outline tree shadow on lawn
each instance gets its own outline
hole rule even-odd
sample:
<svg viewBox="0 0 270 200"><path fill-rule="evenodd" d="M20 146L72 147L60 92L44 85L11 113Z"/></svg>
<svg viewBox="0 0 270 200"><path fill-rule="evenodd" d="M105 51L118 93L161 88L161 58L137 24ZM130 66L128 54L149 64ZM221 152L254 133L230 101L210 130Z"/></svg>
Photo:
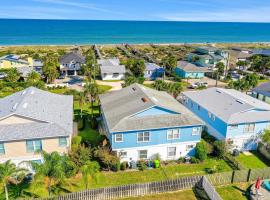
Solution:
<svg viewBox="0 0 270 200"><path fill-rule="evenodd" d="M251 151L251 153L255 156L266 165L269 167L270 167L270 160L269 160L260 153L257 151Z"/></svg>
<svg viewBox="0 0 270 200"><path fill-rule="evenodd" d="M245 196L248 200L250 197L250 189L252 185L251 185L245 190L237 186L233 185L232 187L237 190L241 192L242 194L242 196Z"/></svg>

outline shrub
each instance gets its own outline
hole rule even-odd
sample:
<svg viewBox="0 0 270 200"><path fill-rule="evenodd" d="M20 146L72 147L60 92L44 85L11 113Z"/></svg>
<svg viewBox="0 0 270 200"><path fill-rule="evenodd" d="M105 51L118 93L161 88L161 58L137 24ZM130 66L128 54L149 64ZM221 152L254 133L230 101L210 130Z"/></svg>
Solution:
<svg viewBox="0 0 270 200"><path fill-rule="evenodd" d="M196 144L196 148L195 157L201 161L203 161L207 159L207 151L204 143L202 141Z"/></svg>
<svg viewBox="0 0 270 200"><path fill-rule="evenodd" d="M159 168L160 166L160 161L158 160L154 160L154 168Z"/></svg>
<svg viewBox="0 0 270 200"><path fill-rule="evenodd" d="M73 145L71 150L68 154L72 162L73 162L77 165L76 166L80 168L82 166L88 161L90 161L91 155L90 149L86 147L83 145Z"/></svg>
<svg viewBox="0 0 270 200"><path fill-rule="evenodd" d="M72 148L74 148L78 147L81 143L82 139L81 136L74 136L72 139L72 143L71 141L72 145Z"/></svg>
<svg viewBox="0 0 270 200"><path fill-rule="evenodd" d="M143 171L147 168L146 161L144 160L139 160L138 163L138 169L142 171Z"/></svg>
<svg viewBox="0 0 270 200"><path fill-rule="evenodd" d="M184 157L180 157L178 160L179 163L184 163L185 162L185 158Z"/></svg>
<svg viewBox="0 0 270 200"><path fill-rule="evenodd" d="M112 170L116 172L120 171L121 166L120 161L117 161L117 162L113 164L112 169Z"/></svg>
<svg viewBox="0 0 270 200"><path fill-rule="evenodd" d="M221 159L222 158L224 157L227 152L226 143L223 141L215 141L214 144L214 152L215 156L216 156Z"/></svg>
<svg viewBox="0 0 270 200"><path fill-rule="evenodd" d="M161 159L161 157L159 153L157 153L153 155L151 160L153 161L158 160L160 161Z"/></svg>
<svg viewBox="0 0 270 200"><path fill-rule="evenodd" d="M143 77L139 77L138 79L137 77L137 81L139 84L143 84L145 80L145 78Z"/></svg>
<svg viewBox="0 0 270 200"><path fill-rule="evenodd" d="M190 162L193 163L199 163L201 161L195 157L191 157Z"/></svg>
<svg viewBox="0 0 270 200"><path fill-rule="evenodd" d="M125 161L121 163L121 168L120 166L121 170L125 171L123 170L126 170L128 167L128 162Z"/></svg>

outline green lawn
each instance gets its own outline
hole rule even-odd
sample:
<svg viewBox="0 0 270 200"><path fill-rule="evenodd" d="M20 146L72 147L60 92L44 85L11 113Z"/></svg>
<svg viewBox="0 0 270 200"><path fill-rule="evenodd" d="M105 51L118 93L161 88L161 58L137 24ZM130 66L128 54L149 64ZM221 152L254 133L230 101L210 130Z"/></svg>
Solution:
<svg viewBox="0 0 270 200"><path fill-rule="evenodd" d="M239 183L237 184L230 185L224 186L216 187L216 190L220 195L223 200L248 200L248 191L251 184L252 183Z"/></svg>
<svg viewBox="0 0 270 200"><path fill-rule="evenodd" d="M148 169L144 171L131 171L109 172L103 172L99 173L97 181L90 184L90 187L95 188L114 186L120 185L149 182L165 180L197 175L201 175L206 174L205 169L218 165L220 166L220 172L229 171L231 170L229 166L223 160L208 159L204 163L194 164L172 164L165 166L161 169ZM82 180L77 178L73 178L69 180L69 183L77 185L76 187L68 188L73 191L78 190L82 190L83 186Z"/></svg>
<svg viewBox="0 0 270 200"><path fill-rule="evenodd" d="M183 190L185 191L181 191L169 193L165 193L153 195L140 197L126 198L122 200L154 200L158 199L163 200L182 200L180 199L187 200L195 200L197 199L193 191L191 190Z"/></svg>
<svg viewBox="0 0 270 200"><path fill-rule="evenodd" d="M98 146L105 138L105 136L100 135L98 131L90 128L90 123L87 123L86 121L85 128L83 130L79 131L79 136L83 137L82 138L82 141L89 143L94 146Z"/></svg>
<svg viewBox="0 0 270 200"><path fill-rule="evenodd" d="M250 153L252 154L250 155L246 155L242 153L238 156L236 158L243 166L249 169L258 168L264 168L270 166L269 163L270 162L266 160L260 155L256 152L255 151Z"/></svg>

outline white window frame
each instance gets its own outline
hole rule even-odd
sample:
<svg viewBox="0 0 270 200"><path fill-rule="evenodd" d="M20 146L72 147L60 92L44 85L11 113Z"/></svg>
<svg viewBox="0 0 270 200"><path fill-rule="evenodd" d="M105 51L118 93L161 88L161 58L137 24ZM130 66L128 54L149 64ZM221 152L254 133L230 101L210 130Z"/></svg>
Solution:
<svg viewBox="0 0 270 200"><path fill-rule="evenodd" d="M127 158L127 151L120 151L119 153L119 157L122 158Z"/></svg>
<svg viewBox="0 0 270 200"><path fill-rule="evenodd" d="M215 115L212 114L212 119L211 117L212 121L215 121L216 118Z"/></svg>
<svg viewBox="0 0 270 200"><path fill-rule="evenodd" d="M201 133L201 127L193 127L192 130L192 134L193 136L198 135L202 134ZM196 130L196 131L195 132L195 130Z"/></svg>
<svg viewBox="0 0 270 200"><path fill-rule="evenodd" d="M180 129L168 129L167 132L167 140L173 140L180 139ZM172 134L172 136L170 139L169 135Z"/></svg>
<svg viewBox="0 0 270 200"><path fill-rule="evenodd" d="M140 143L146 142L150 142L150 138L151 136L150 131L143 131L145 132L141 132L137 133L137 142ZM143 140L141 141L139 141L140 136L142 133L142 136L141 136ZM144 134L148 133L148 136L144 136L146 135ZM148 140L144 140L147 138L148 137Z"/></svg>
<svg viewBox="0 0 270 200"><path fill-rule="evenodd" d="M123 134L119 133L114 135L115 139L116 144L117 143L122 142L124 141L123 136ZM122 137L121 138L121 140L117 140L119 139L118 136Z"/></svg>
<svg viewBox="0 0 270 200"><path fill-rule="evenodd" d="M177 148L175 147L167 147L167 157L175 157L176 156L176 152ZM172 155L170 155L170 153L175 153ZM172 149L173 149L173 151L169 151Z"/></svg>
<svg viewBox="0 0 270 200"><path fill-rule="evenodd" d="M139 160L144 160L148 158L148 150L142 150L138 150L138 156ZM147 152L142 155L147 155L142 158L141 155L141 154L142 151L143 151Z"/></svg>
<svg viewBox="0 0 270 200"><path fill-rule="evenodd" d="M37 151L41 151L43 148L42 140L38 139L36 140L26 140L26 147L27 153L32 153ZM27 143L32 143L33 150L27 148L27 146L28 148ZM41 143L40 144L40 146L37 145L37 142Z"/></svg>
<svg viewBox="0 0 270 200"><path fill-rule="evenodd" d="M208 116L211 120L212 118L212 113L210 112L208 112Z"/></svg>
<svg viewBox="0 0 270 200"><path fill-rule="evenodd" d="M254 123L248 123L244 125L244 131L243 129L244 133L254 133L256 124ZM253 128L249 128L252 126L253 126Z"/></svg>
<svg viewBox="0 0 270 200"><path fill-rule="evenodd" d="M58 143L59 147L67 147L68 146L68 142L67 137L59 137L58 139ZM65 144L61 144L61 140L64 139L65 139Z"/></svg>

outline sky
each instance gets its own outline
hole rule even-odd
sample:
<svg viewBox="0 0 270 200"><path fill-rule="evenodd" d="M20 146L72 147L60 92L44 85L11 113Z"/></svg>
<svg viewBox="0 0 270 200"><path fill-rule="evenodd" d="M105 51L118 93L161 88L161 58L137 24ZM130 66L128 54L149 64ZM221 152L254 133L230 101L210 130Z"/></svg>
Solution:
<svg viewBox="0 0 270 200"><path fill-rule="evenodd" d="M0 18L33 19L65 19L98 20L129 20L164 21L194 21L227 22L270 22L270 0L0 0Z"/></svg>

